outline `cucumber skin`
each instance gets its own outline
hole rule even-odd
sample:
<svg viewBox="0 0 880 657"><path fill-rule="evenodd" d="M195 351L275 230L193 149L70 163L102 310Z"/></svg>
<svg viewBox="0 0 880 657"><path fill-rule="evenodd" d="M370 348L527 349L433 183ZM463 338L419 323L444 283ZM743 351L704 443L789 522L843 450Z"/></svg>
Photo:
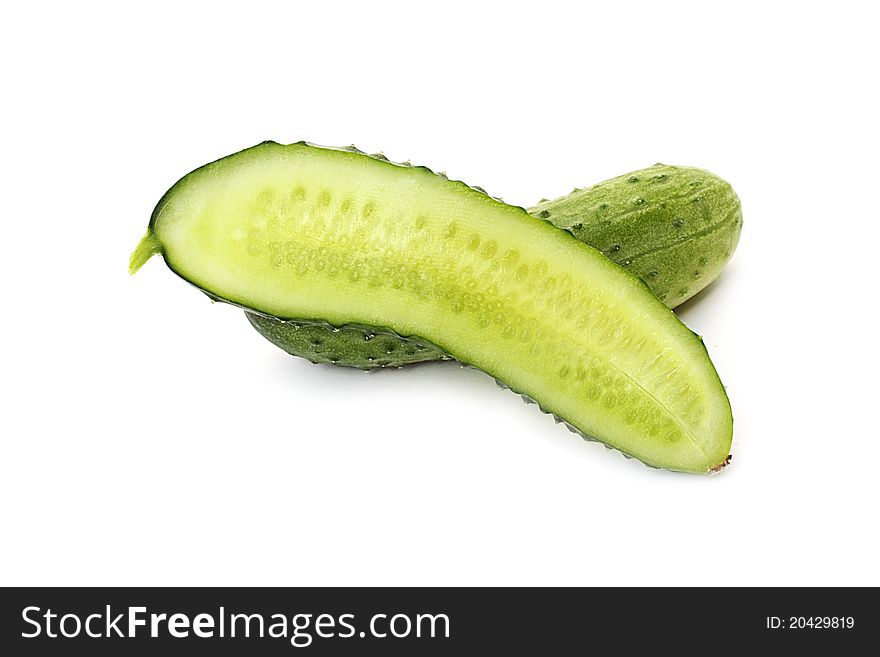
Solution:
<svg viewBox="0 0 880 657"><path fill-rule="evenodd" d="M742 211L739 199L728 182L703 169L656 164L652 167L614 178L553 201L544 202L528 211L568 231L644 281L652 291L671 308L677 307L716 279L738 244L742 225Z"/></svg>
<svg viewBox="0 0 880 657"><path fill-rule="evenodd" d="M620 176L551 201L543 201L527 212L569 232L645 282L652 292L671 308L677 307L716 279L736 248L742 227L741 203L729 183L703 169L658 164ZM245 311L252 325L262 336L291 355L302 357L314 363L326 363L363 369L398 367L421 362L452 359L444 351L420 338L401 336L376 327L350 325L335 327L323 322L280 319Z"/></svg>
<svg viewBox="0 0 880 657"><path fill-rule="evenodd" d="M374 368L395 367L427 361L452 360L450 356L434 345L419 338L401 336L386 329L359 325L346 325L337 327L325 322L290 320L286 321L249 311L244 312L255 329L268 340L293 355L305 358L314 363L326 363L369 370Z"/></svg>

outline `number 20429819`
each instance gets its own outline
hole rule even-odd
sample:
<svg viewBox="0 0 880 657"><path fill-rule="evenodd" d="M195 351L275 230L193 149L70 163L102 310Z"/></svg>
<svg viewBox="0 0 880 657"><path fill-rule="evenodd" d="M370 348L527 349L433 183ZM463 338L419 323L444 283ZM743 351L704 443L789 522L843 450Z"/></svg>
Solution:
<svg viewBox="0 0 880 657"><path fill-rule="evenodd" d="M767 616L765 625L767 629L852 629L856 623L853 616L793 616L789 617Z"/></svg>

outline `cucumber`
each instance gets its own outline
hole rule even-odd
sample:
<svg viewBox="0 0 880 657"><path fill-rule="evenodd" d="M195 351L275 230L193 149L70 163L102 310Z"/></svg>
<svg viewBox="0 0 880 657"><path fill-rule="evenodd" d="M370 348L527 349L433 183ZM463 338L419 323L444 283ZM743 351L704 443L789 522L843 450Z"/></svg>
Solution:
<svg viewBox="0 0 880 657"><path fill-rule="evenodd" d="M742 212L739 199L728 182L705 170L657 164L653 167L630 173L572 193L559 199L541 203L528 211L569 231L579 239L599 250L615 262L643 280L655 294L671 308L677 307L716 279L738 244L742 223Z"/></svg>
<svg viewBox="0 0 880 657"><path fill-rule="evenodd" d="M652 291L671 308L675 308L717 278L738 244L742 223L741 203L729 183L702 169L658 164L617 177L552 201L543 201L527 212L568 231L644 281ZM449 359L449 355L423 341L398 339L375 327L352 326L332 327L318 323L288 322L247 312L248 319L260 334L289 353L312 361L369 369L377 367L396 367L426 361Z"/></svg>
<svg viewBox="0 0 880 657"><path fill-rule="evenodd" d="M460 182L449 180L422 167L403 167L353 151L326 149L301 142L285 146L269 141L200 168L178 181L159 201L145 235L130 259L132 273L159 252L173 271L215 299L234 304L260 316L341 326L382 327L383 334L414 337L413 344L429 345L492 376L576 430L656 467L702 474L726 464L732 436L732 417L727 396L702 342L639 280L575 237Z"/></svg>

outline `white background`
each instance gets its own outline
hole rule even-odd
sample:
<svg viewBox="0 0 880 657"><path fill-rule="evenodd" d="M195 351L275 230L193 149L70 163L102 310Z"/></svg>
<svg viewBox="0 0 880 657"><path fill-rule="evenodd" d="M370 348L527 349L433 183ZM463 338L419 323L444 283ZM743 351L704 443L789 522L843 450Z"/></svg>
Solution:
<svg viewBox="0 0 880 657"><path fill-rule="evenodd" d="M244 10L216 3L72 3L16 5L2 16L2 342L2 474L0 478L0 583L153 585L880 584L878 528L878 261L878 41L870 3L680 3L541 3L238 3ZM714 478L657 472L578 438L479 372L445 364L371 374L319 366L286 355L256 335L238 309L214 304L170 273L158 257L131 279L126 264L158 198L177 178L200 164L269 138L359 147L431 166L522 205L658 162L706 167L731 181L743 200L745 223L740 248L721 279L680 314L705 339L733 403L735 426L733 465Z"/></svg>

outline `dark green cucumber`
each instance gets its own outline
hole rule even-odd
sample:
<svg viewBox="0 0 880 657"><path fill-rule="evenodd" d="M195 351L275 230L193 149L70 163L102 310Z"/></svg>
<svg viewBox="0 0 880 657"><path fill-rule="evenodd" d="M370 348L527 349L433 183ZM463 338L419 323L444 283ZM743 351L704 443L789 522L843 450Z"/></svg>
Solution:
<svg viewBox="0 0 880 657"><path fill-rule="evenodd" d="M257 331L268 340L293 355L306 358L314 363L325 363L368 370L375 368L400 367L421 362L453 359L450 355L423 339L401 336L381 327L358 325L333 326L323 321L318 322L299 319L284 320L250 311L245 311L246 316Z"/></svg>
<svg viewBox="0 0 880 657"><path fill-rule="evenodd" d="M689 331L644 283L568 233L466 185L434 174L423 167L403 167L356 152L327 149L301 143L286 146L269 141L205 166L180 179L158 203L145 236L131 257L131 271L136 271L152 254L161 253L170 268L213 298L232 303L261 316L331 324L381 327L388 335L407 336L484 371L576 429L653 466L691 472L708 472L726 463L732 435L732 419L727 396L700 338Z"/></svg>
<svg viewBox="0 0 880 657"><path fill-rule="evenodd" d="M742 225L742 214L739 199L728 182L702 169L657 164L574 192L556 200L542 202L527 212L567 230L643 280L653 292L671 308L675 308L717 278L737 245ZM337 327L299 321L289 322L248 312L248 319L260 334L289 353L312 361L369 369L377 367L396 367L419 362L450 358L432 345L395 338L376 327L343 326Z"/></svg>

